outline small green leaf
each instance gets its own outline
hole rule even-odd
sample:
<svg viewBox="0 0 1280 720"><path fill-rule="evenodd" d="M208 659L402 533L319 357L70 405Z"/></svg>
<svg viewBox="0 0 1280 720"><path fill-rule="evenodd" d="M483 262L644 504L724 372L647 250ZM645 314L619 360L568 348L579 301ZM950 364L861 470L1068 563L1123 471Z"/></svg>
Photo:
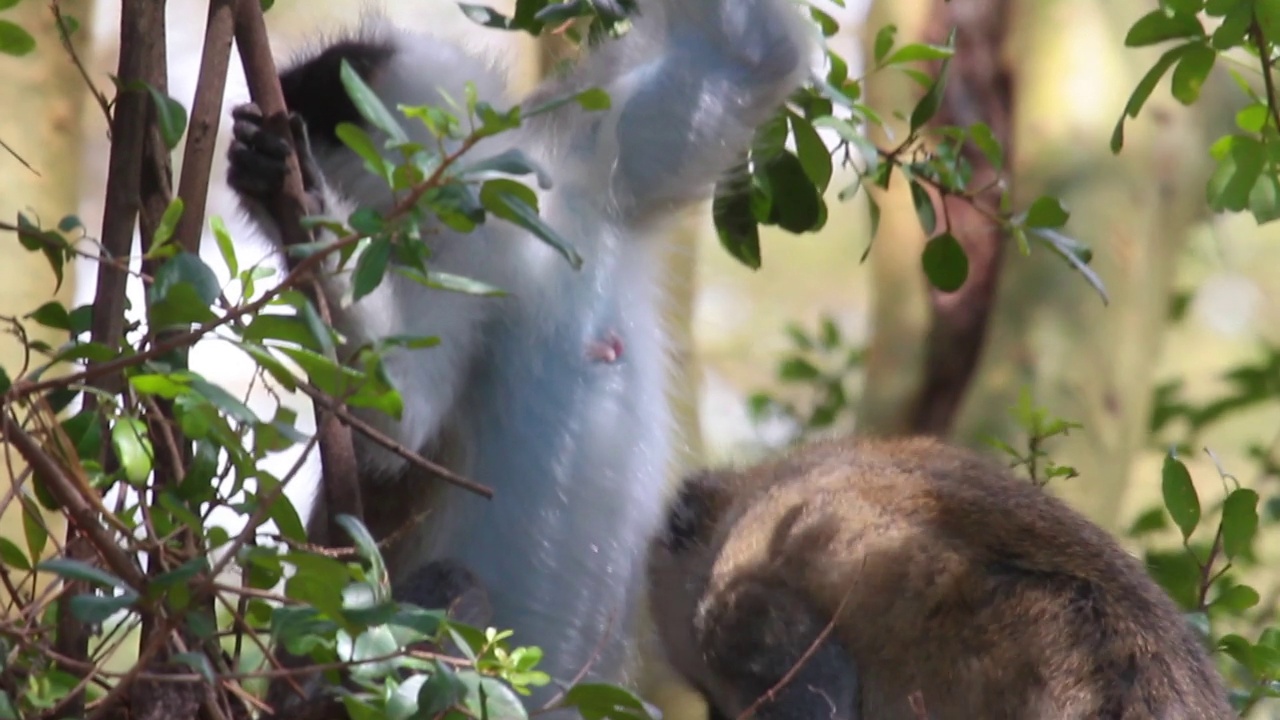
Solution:
<svg viewBox="0 0 1280 720"><path fill-rule="evenodd" d="M593 111L603 111L611 108L611 98L608 92L602 88L590 88L575 95L573 98L584 110Z"/></svg>
<svg viewBox="0 0 1280 720"><path fill-rule="evenodd" d="M1253 588L1246 585L1236 585L1228 588L1221 593L1212 601L1211 606L1217 608L1225 609L1233 613L1239 613L1256 606L1260 601L1260 594Z"/></svg>
<svg viewBox="0 0 1280 720"><path fill-rule="evenodd" d="M821 196L798 157L789 151L783 151L772 157L761 167L757 167L757 174L763 177L771 201L768 222L796 234L819 229L824 218L824 210Z"/></svg>
<svg viewBox="0 0 1280 720"><path fill-rule="evenodd" d="M27 317L46 327L66 331L71 330L71 320L70 315L65 306L56 301L49 301L25 317Z"/></svg>
<svg viewBox="0 0 1280 720"><path fill-rule="evenodd" d="M951 58L954 54L954 50L946 47L917 43L913 43L901 47L886 59L882 64L890 65L916 61L926 61L945 60Z"/></svg>
<svg viewBox="0 0 1280 720"><path fill-rule="evenodd" d="M761 268L762 260L758 223L752 208L752 190L749 182L742 182L730 174L720 181L715 190L712 206L714 224L720 244L734 258L747 267L754 270Z"/></svg>
<svg viewBox="0 0 1280 720"><path fill-rule="evenodd" d="M780 366L778 373L780 380L793 382L813 380L821 376L820 370L810 362L800 357L787 358Z"/></svg>
<svg viewBox="0 0 1280 720"><path fill-rule="evenodd" d="M890 24L881 28L876 34L873 45L873 53L876 66L883 64L883 60L892 48L894 43L897 32L897 26Z"/></svg>
<svg viewBox="0 0 1280 720"><path fill-rule="evenodd" d="M374 238L358 257L352 280L352 301L357 301L369 294L381 283L388 267L391 253L391 238Z"/></svg>
<svg viewBox="0 0 1280 720"><path fill-rule="evenodd" d="M832 177L833 165L830 153L825 143L812 124L807 120L795 114L790 114L790 124L795 142L796 154L807 175L819 192L825 191Z"/></svg>
<svg viewBox="0 0 1280 720"><path fill-rule="evenodd" d="M1224 502L1222 514L1222 532L1223 550L1228 558L1233 558L1248 549L1258 527L1258 519L1257 507L1259 499L1257 492L1246 488L1240 488L1231 492Z"/></svg>
<svg viewBox="0 0 1280 720"><path fill-rule="evenodd" d="M1184 540L1190 537L1198 524L1201 514L1200 502L1189 472L1183 463L1170 453L1165 457L1162 473L1162 490L1165 508L1181 531Z"/></svg>
<svg viewBox="0 0 1280 720"><path fill-rule="evenodd" d="M209 219L209 224L221 256L229 271L230 276L234 277L239 274L239 268L232 238L222 218L218 216L214 216Z"/></svg>
<svg viewBox="0 0 1280 720"><path fill-rule="evenodd" d="M911 177L909 184L912 200L918 220L925 235L932 236L936 229L937 221L936 208L932 198L923 184Z"/></svg>
<svg viewBox="0 0 1280 720"><path fill-rule="evenodd" d="M0 54L15 56L23 56L34 50L36 43L34 37L21 27L9 21L0 20Z"/></svg>
<svg viewBox="0 0 1280 720"><path fill-rule="evenodd" d="M466 176L490 172L497 172L514 176L520 176L532 174L536 176L539 187L546 189L551 187L551 177L520 148L511 148L503 152L483 159L466 167L461 173Z"/></svg>
<svg viewBox="0 0 1280 720"><path fill-rule="evenodd" d="M360 115L372 125L385 133L395 144L404 144L410 140L395 116L391 113L378 96L365 82L344 58L340 67L340 78L345 89Z"/></svg>
<svg viewBox="0 0 1280 720"><path fill-rule="evenodd" d="M1184 105L1191 105L1199 98L1201 89L1216 61L1217 53L1207 45L1197 44L1188 47L1174 69L1171 81L1171 90L1174 97Z"/></svg>
<svg viewBox="0 0 1280 720"><path fill-rule="evenodd" d="M47 544L48 536L48 530L39 508L34 501L24 494L19 496L22 507L22 518L23 530L29 556L33 561L41 557ZM94 427L98 427L98 423L94 423Z"/></svg>
<svg viewBox="0 0 1280 720"><path fill-rule="evenodd" d="M944 61L938 74L925 94L913 109L910 115L910 131L914 133L924 126L937 112L941 105L944 93L949 61Z"/></svg>
<svg viewBox="0 0 1280 720"><path fill-rule="evenodd" d="M1141 18L1131 26L1123 43L1128 47L1140 47L1159 43L1167 40L1190 37L1205 37L1205 31L1196 15L1176 13L1171 15L1162 10L1153 10Z"/></svg>
<svg viewBox="0 0 1280 720"><path fill-rule="evenodd" d="M929 282L936 288L944 292L954 292L962 287L967 278L969 267L967 255L957 239L951 233L944 233L928 241L922 254L922 265Z"/></svg>
<svg viewBox="0 0 1280 720"><path fill-rule="evenodd" d="M1003 168L1003 149L991 129L987 124L979 122L970 126L969 130L970 138L983 154L994 169L998 171Z"/></svg>
<svg viewBox="0 0 1280 720"><path fill-rule="evenodd" d="M182 215L184 207L183 199L176 197L171 200L163 214L151 242L150 254L154 257L157 250L163 247L171 240Z"/></svg>
<svg viewBox="0 0 1280 720"><path fill-rule="evenodd" d="M69 608L72 615L81 622L89 624L100 624L117 612L133 606L138 601L138 595L132 592L127 592L117 596L108 596L84 594L73 596L69 601Z"/></svg>
<svg viewBox="0 0 1280 720"><path fill-rule="evenodd" d="M479 193L480 202L487 211L507 221L524 228L565 257L574 269L579 269L582 264L582 259L575 249L562 237L539 217L537 210L537 197L533 190L516 181L504 178L498 178L484 182Z"/></svg>
<svg viewBox="0 0 1280 720"><path fill-rule="evenodd" d="M1049 196L1041 196L1033 202L1027 213L1026 226L1033 228L1054 228L1063 227L1069 218L1069 213L1065 210L1057 199Z"/></svg>
<svg viewBox="0 0 1280 720"><path fill-rule="evenodd" d="M361 127L355 124L347 122L341 122L336 125L334 132L337 138L364 161L365 168L379 177L386 179L390 178L389 167L367 132Z"/></svg>
<svg viewBox="0 0 1280 720"><path fill-rule="evenodd" d="M24 552L13 542L0 535L0 561L9 566L22 571L28 571L32 569L32 565Z"/></svg>
<svg viewBox="0 0 1280 720"><path fill-rule="evenodd" d="M175 149L185 131L188 118L186 109L178 102L159 90L147 84L145 86L153 101L157 115L157 122L167 149L171 150Z"/></svg>
<svg viewBox="0 0 1280 720"><path fill-rule="evenodd" d="M111 442L127 481L134 486L143 486L151 472L154 455L152 444L147 432L145 423L135 418L121 417L113 425L111 431Z"/></svg>
<svg viewBox="0 0 1280 720"><path fill-rule="evenodd" d="M55 558L43 562L36 566L38 570L51 572L67 580L85 582L96 586L105 587L126 588L124 581L98 568L77 560L66 558Z"/></svg>

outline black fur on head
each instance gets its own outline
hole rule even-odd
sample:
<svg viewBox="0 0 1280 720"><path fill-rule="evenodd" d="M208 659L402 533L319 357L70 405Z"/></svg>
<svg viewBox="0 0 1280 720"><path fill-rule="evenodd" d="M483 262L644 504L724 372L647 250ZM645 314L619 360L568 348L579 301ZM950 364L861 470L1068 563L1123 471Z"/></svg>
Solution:
<svg viewBox="0 0 1280 720"><path fill-rule="evenodd" d="M336 126L342 122L362 124L362 119L341 81L340 69L342 60L346 60L361 78L367 82L395 51L388 40L364 37L341 39L330 44L320 53L281 72L280 81L287 108L292 112L301 115L306 124L310 140L314 143L337 145Z"/></svg>
<svg viewBox="0 0 1280 720"><path fill-rule="evenodd" d="M666 526L659 542L673 554L680 553L693 545L707 543L723 510L723 496L722 479L716 472L704 471L691 476L683 481L676 497L668 510Z"/></svg>

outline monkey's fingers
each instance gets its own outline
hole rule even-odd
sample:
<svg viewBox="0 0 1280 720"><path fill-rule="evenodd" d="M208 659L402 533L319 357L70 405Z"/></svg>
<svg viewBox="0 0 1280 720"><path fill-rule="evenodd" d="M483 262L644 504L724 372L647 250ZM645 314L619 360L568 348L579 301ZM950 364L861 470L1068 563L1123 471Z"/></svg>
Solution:
<svg viewBox="0 0 1280 720"><path fill-rule="evenodd" d="M238 121L246 121L255 123L261 125L263 118L262 112L259 107L254 102L249 102L237 106L232 109L232 119Z"/></svg>
<svg viewBox="0 0 1280 720"><path fill-rule="evenodd" d="M228 152L229 165L227 177L228 184L236 191L253 198L268 198L279 192L283 186L287 170L283 157L277 157L264 153L259 149L237 139L232 144Z"/></svg>

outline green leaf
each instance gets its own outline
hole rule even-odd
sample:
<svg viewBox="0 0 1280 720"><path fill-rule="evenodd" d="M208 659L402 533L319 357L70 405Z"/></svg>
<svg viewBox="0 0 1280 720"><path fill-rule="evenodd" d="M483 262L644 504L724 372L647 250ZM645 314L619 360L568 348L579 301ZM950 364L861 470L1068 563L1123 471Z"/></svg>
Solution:
<svg viewBox="0 0 1280 720"><path fill-rule="evenodd" d="M1222 514L1222 532L1223 550L1228 558L1234 558L1248 549L1258 527L1258 519L1257 507L1259 499L1257 492L1246 488L1240 488L1231 492L1224 502Z"/></svg>
<svg viewBox="0 0 1280 720"><path fill-rule="evenodd" d="M752 189L750 184L728 174L716 187L712 204L713 220L720 244L731 256L747 267L754 270L761 268L762 260L758 222L753 211Z"/></svg>
<svg viewBox="0 0 1280 720"><path fill-rule="evenodd" d="M152 471L154 454L152 443L147 433L146 424L136 418L123 417L116 420L111 429L111 442L127 481L136 487L143 486Z"/></svg>
<svg viewBox="0 0 1280 720"><path fill-rule="evenodd" d="M1162 472L1162 491L1165 507L1182 533L1184 540L1190 537L1198 524L1201 514L1200 502L1189 472L1183 463L1171 453L1165 457Z"/></svg>
<svg viewBox="0 0 1280 720"><path fill-rule="evenodd" d="M56 301L49 301L25 317L49 328L66 331L71 331L71 320L70 315L65 306Z"/></svg>
<svg viewBox="0 0 1280 720"><path fill-rule="evenodd" d="M890 24L883 27L877 32L874 40L873 47L874 60L876 65L881 65L885 57L893 47L897 30L895 25Z"/></svg>
<svg viewBox="0 0 1280 720"><path fill-rule="evenodd" d="M66 558L55 558L43 562L36 566L38 570L51 572L67 580L83 582L102 587L126 588L124 581L98 568L77 560Z"/></svg>
<svg viewBox="0 0 1280 720"><path fill-rule="evenodd" d="M1174 69L1171 82L1171 90L1174 97L1184 105L1191 105L1198 99L1202 87L1216 61L1217 53L1207 45L1197 44L1188 47Z"/></svg>
<svg viewBox="0 0 1280 720"><path fill-rule="evenodd" d="M131 591L118 596L107 596L84 594L77 595L70 598L68 606L72 615L82 622L89 624L100 624L117 612L133 606L137 601L139 596Z"/></svg>
<svg viewBox="0 0 1280 720"><path fill-rule="evenodd" d="M157 115L157 122L167 149L172 150L176 148L186 128L188 118L186 109L179 103L158 89L146 84L145 86L153 101Z"/></svg>
<svg viewBox="0 0 1280 720"><path fill-rule="evenodd" d="M6 10L15 6L20 0L0 0L0 11Z"/></svg>
<svg viewBox="0 0 1280 720"><path fill-rule="evenodd" d="M1207 197L1210 208L1216 212L1244 210L1248 205L1250 195L1264 168L1266 160L1265 148L1258 140L1245 136L1230 136L1228 152L1222 156L1207 185Z"/></svg>
<svg viewBox="0 0 1280 720"><path fill-rule="evenodd" d="M360 115L372 125L382 131L396 144L408 143L409 139L396 117L391 113L378 96L365 82L344 58L340 67L340 78L347 93Z"/></svg>
<svg viewBox="0 0 1280 720"><path fill-rule="evenodd" d="M807 175L819 192L825 191L832 177L833 165L830 152L813 125L807 120L795 114L790 114L790 124L795 142L797 156Z"/></svg>
<svg viewBox="0 0 1280 720"><path fill-rule="evenodd" d="M48 536L48 531L39 508L34 500L24 494L19 496L22 509L22 518L23 530L29 555L33 561L41 557L47 544ZM95 427L99 426L94 422Z"/></svg>
<svg viewBox="0 0 1280 720"><path fill-rule="evenodd" d="M336 125L334 132L338 139L362 159L367 170L381 178L386 179L390 178L389 166L367 132L360 126L347 122L341 122Z"/></svg>
<svg viewBox="0 0 1280 720"><path fill-rule="evenodd" d="M916 43L903 46L892 53L882 64L889 65L918 61L926 61L945 60L951 58L954 54L954 50L946 47Z"/></svg>
<svg viewBox="0 0 1280 720"><path fill-rule="evenodd" d="M463 276L439 271L429 271L424 274L416 270L397 268L399 273L429 288L471 295L487 297L498 297L507 295L507 292L497 287L481 281ZM431 344L438 344L438 340Z"/></svg>
<svg viewBox="0 0 1280 720"><path fill-rule="evenodd" d="M603 720L607 718L613 720L649 720L650 716L643 702L635 695L620 687L599 683L580 682L572 687L565 695L562 703L566 706L576 708L584 720Z"/></svg>
<svg viewBox="0 0 1280 720"><path fill-rule="evenodd" d="M778 373L780 380L792 382L813 380L821 376L820 370L810 362L800 357L792 357L783 361L779 368Z"/></svg>
<svg viewBox="0 0 1280 720"><path fill-rule="evenodd" d="M352 296L353 302L361 299L374 290L382 281L387 269L391 253L391 238L381 237L373 239L358 257L352 281Z"/></svg>
<svg viewBox="0 0 1280 720"><path fill-rule="evenodd" d="M1205 31L1196 15L1177 13L1171 15L1162 10L1153 10L1141 18L1131 26L1123 43L1128 47L1140 47L1155 44L1173 39L1191 37L1205 37Z"/></svg>
<svg viewBox="0 0 1280 720"><path fill-rule="evenodd" d="M479 195L480 202L485 209L497 216L529 231L564 257L575 270L581 267L582 259L571 245L537 215L537 197L533 190L516 181L504 178L499 178L487 181L482 185Z"/></svg>
<svg viewBox="0 0 1280 720"><path fill-rule="evenodd" d="M1034 201L1028 211L1025 224L1032 228L1054 228L1063 227L1069 218L1069 213L1065 210L1057 199L1049 196L1041 196Z"/></svg>
<svg viewBox="0 0 1280 720"><path fill-rule="evenodd" d="M1171 12L1190 15L1200 12L1204 7L1204 0L1160 0L1160 6Z"/></svg>
<svg viewBox="0 0 1280 720"><path fill-rule="evenodd" d="M189 284L195 291L195 298L206 308L214 303L220 292L220 287L215 273L195 253L181 252L163 264L157 272L150 290L152 301L168 298L173 288L183 284Z"/></svg>
<svg viewBox="0 0 1280 720"><path fill-rule="evenodd" d="M1277 39L1280 34L1280 0L1254 0L1254 14L1263 34L1273 46Z"/></svg>
<svg viewBox="0 0 1280 720"><path fill-rule="evenodd" d="M36 43L34 37L21 27L9 21L0 20L0 54L15 56L23 56L34 50Z"/></svg>
<svg viewBox="0 0 1280 720"><path fill-rule="evenodd" d="M28 571L32 569L32 565L26 554L15 543L0 535L0 561L9 566L22 571Z"/></svg>
<svg viewBox="0 0 1280 720"><path fill-rule="evenodd" d="M922 253L921 261L925 273L930 283L936 288L944 292L954 292L962 287L967 278L969 267L967 255L957 239L951 233L944 233L928 241Z"/></svg>
<svg viewBox="0 0 1280 720"><path fill-rule="evenodd" d="M970 126L969 130L970 138L986 158L993 168L998 171L1003 168L1003 149L991 129L987 124L979 122Z"/></svg>
<svg viewBox="0 0 1280 720"><path fill-rule="evenodd" d="M938 75L929 87L925 94L912 110L910 117L910 131L914 133L924 126L936 113L940 107L944 93L949 61L944 61Z"/></svg>
<svg viewBox="0 0 1280 720"><path fill-rule="evenodd" d="M160 222L151 241L150 255L154 258L157 250L165 246L171 239L184 210L184 203L180 197L176 197L171 200L163 214Z"/></svg>
<svg viewBox="0 0 1280 720"><path fill-rule="evenodd" d="M503 152L483 159L468 166L460 173L465 177L488 172L498 172L509 175L520 176L532 174L536 176L539 187L546 189L551 187L551 177L520 148L511 148Z"/></svg>
<svg viewBox="0 0 1280 720"><path fill-rule="evenodd" d="M824 218L822 199L818 189L809 178L802 163L796 155L784 150L768 160L763 167L756 170L762 176L771 201L768 222L796 234L819 229Z"/></svg>
<svg viewBox="0 0 1280 720"><path fill-rule="evenodd" d="M590 111L602 111L610 109L612 105L610 95L605 89L596 87L585 90L573 96L573 100L577 102L582 109Z"/></svg>
<svg viewBox="0 0 1280 720"><path fill-rule="evenodd" d="M1260 601L1260 594L1253 588L1246 585L1235 585L1221 592L1211 603L1212 607L1225 609L1233 613L1239 613L1256 606Z"/></svg>
<svg viewBox="0 0 1280 720"><path fill-rule="evenodd" d="M232 238L221 217L215 215L209 219L209 224L215 238L218 249L224 262L227 266L230 275L234 277L239 274L239 269Z"/></svg>
<svg viewBox="0 0 1280 720"><path fill-rule="evenodd" d="M937 223L936 208L932 198L925 186L911 177L909 184L912 200L918 220L925 235L932 236L935 232Z"/></svg>

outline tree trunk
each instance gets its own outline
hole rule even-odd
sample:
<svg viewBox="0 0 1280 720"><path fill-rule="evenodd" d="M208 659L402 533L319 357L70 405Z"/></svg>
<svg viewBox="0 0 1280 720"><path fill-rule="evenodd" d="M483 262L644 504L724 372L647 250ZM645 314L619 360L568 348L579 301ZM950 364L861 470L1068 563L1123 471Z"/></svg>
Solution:
<svg viewBox="0 0 1280 720"><path fill-rule="evenodd" d="M1082 477L1051 486L1106 527L1116 528L1132 458L1143 443L1150 409L1151 385L1165 325L1174 267L1191 229L1203 218L1208 142L1198 109L1177 107L1162 82L1139 120L1126 124L1126 145L1119 158L1109 153L1108 140L1126 99L1159 51L1136 51L1122 46L1127 27L1146 9L1144 5L1100 0L1016 0L1013 63L1018 100L1013 133L1021 140L1014 170L1017 180L1014 207L1025 207L1040 194L1059 196L1073 215L1065 231L1093 247L1094 263L1112 298L1109 306L1076 274L1042 245L1033 246L1031 258L1008 252L989 349L960 418L958 437L975 446L995 435L1015 445L1022 440L1009 412L1021 387L1030 385L1038 402L1057 415L1085 425L1051 449L1057 461L1075 466Z"/></svg>

